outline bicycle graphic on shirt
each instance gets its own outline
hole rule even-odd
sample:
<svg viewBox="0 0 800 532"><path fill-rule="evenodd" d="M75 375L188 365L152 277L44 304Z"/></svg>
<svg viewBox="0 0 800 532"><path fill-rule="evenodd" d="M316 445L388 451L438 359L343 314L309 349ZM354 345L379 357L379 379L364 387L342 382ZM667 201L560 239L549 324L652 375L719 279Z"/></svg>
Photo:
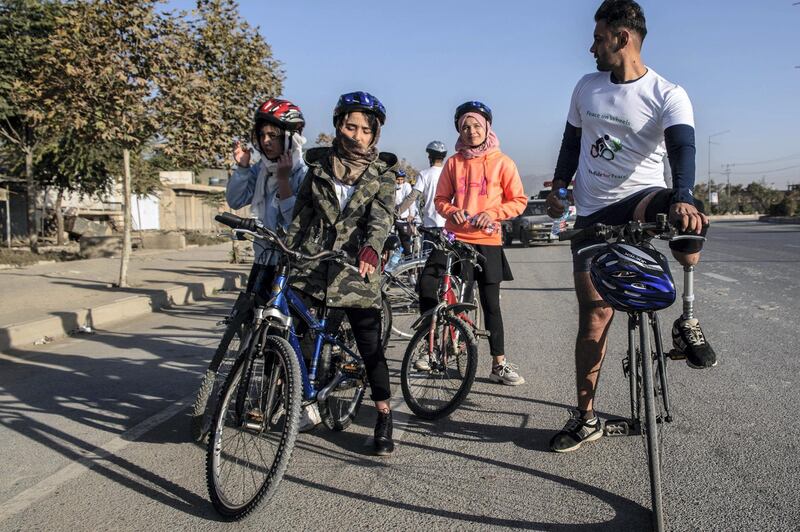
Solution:
<svg viewBox="0 0 800 532"><path fill-rule="evenodd" d="M594 142L591 147L590 153L593 158L601 157L611 162L615 157L615 153L622 150L622 143L620 139L607 134L605 134Z"/></svg>

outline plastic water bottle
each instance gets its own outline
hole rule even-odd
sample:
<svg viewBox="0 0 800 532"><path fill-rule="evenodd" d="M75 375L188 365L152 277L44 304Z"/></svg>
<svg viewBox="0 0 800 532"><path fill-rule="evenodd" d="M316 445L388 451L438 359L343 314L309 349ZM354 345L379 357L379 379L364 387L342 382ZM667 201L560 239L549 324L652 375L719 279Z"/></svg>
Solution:
<svg viewBox="0 0 800 532"><path fill-rule="evenodd" d="M385 271L390 272L397 266L401 259L404 251L402 246L395 249L386 265L384 269Z"/></svg>
<svg viewBox="0 0 800 532"><path fill-rule="evenodd" d="M500 222L493 222L488 225L481 230L487 235L491 235L500 230L501 226ZM478 215L475 215L468 220L474 225L476 224Z"/></svg>
<svg viewBox="0 0 800 532"><path fill-rule="evenodd" d="M553 220L551 231L551 238L557 238L557 236L561 231L561 226L562 222L566 222L569 216L569 202L567 199L567 190L564 188L559 188L556 193L562 204L564 208L564 211L561 216Z"/></svg>

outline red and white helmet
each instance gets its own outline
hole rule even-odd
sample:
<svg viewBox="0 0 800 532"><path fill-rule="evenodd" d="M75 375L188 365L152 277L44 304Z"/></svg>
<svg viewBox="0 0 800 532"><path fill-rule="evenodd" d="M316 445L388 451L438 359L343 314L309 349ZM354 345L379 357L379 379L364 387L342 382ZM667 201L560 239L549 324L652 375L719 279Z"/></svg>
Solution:
<svg viewBox="0 0 800 532"><path fill-rule="evenodd" d="M291 132L296 132L301 133L305 123L303 115L299 107L289 101L275 98L270 98L259 106L255 114L254 121L256 127L265 122L273 124L282 129Z"/></svg>

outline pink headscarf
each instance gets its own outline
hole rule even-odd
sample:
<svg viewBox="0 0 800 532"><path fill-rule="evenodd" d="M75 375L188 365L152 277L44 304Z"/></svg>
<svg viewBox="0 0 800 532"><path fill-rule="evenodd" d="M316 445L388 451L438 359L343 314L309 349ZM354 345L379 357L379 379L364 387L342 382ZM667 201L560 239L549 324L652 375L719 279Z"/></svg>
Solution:
<svg viewBox="0 0 800 532"><path fill-rule="evenodd" d="M486 129L487 133L486 140L478 146L472 147L463 143L459 134L455 149L462 154L464 158L469 159L481 156L495 149L499 148L499 140L493 131L491 125L481 113L469 112L461 116L458 121L458 128L460 132L466 119L470 117L475 119Z"/></svg>

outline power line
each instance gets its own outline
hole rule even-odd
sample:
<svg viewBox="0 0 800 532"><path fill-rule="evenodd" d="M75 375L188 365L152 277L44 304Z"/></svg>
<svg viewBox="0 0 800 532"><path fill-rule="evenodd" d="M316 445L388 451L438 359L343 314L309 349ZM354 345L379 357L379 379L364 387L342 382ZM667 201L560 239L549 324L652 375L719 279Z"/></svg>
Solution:
<svg viewBox="0 0 800 532"><path fill-rule="evenodd" d="M795 169L800 167L800 165L791 166L782 168L767 170L750 170L742 172L731 172L732 175L742 175L765 174L772 173ZM716 171L711 174L722 175L727 175L727 171ZM739 162L734 165L739 166Z"/></svg>
<svg viewBox="0 0 800 532"><path fill-rule="evenodd" d="M800 158L800 153L795 153L797 154L789 155L773 159L753 162L735 163L737 167L738 166L746 166L764 164L770 164L776 162L781 162L790 160Z"/></svg>

